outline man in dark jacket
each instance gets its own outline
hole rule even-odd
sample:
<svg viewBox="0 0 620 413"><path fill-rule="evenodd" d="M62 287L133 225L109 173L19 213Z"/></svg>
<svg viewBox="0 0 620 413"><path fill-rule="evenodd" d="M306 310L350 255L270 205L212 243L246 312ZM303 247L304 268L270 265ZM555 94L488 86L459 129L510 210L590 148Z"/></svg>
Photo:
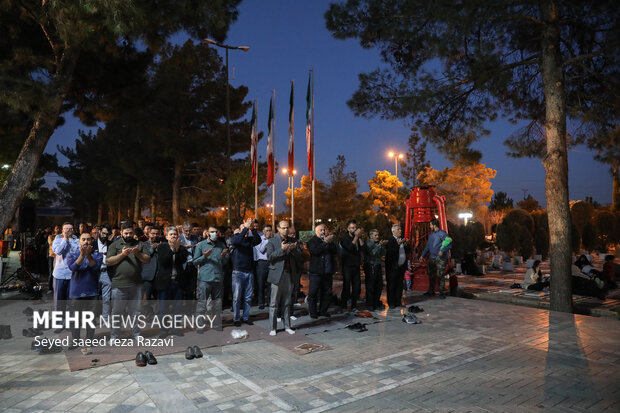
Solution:
<svg viewBox="0 0 620 413"><path fill-rule="evenodd" d="M386 293L389 309L395 309L402 305L403 282L404 276L407 266L407 256L410 252L410 248L407 244L407 240L402 238L402 230L400 225L396 224L392 226L392 235L388 240L385 259L386 279Z"/></svg>
<svg viewBox="0 0 620 413"><path fill-rule="evenodd" d="M320 224L315 227L315 235L307 242L307 246L310 253L309 276L309 287L308 302L310 317L316 319L319 315L329 317L328 308L331 300L333 279L332 276L334 271L335 263L334 255L337 251L337 247L335 243L333 234L328 235L325 224ZM317 301L319 295L320 297L320 311L317 313Z"/></svg>
<svg viewBox="0 0 620 413"><path fill-rule="evenodd" d="M168 308L172 303L173 309L173 314L182 314L181 306L185 284L184 276L183 265L187 260L188 252L186 248L181 245L181 241L178 236L178 231L176 227L171 226L166 229L166 235L167 243L163 243L157 247L158 270L153 285L158 292L159 314L159 322L161 323L160 338L164 338L169 335L169 324L162 319L168 312ZM182 329L172 328L172 335L184 336Z"/></svg>
<svg viewBox="0 0 620 413"><path fill-rule="evenodd" d="M253 291L253 280L254 254L253 247L261 243L261 239L256 229L250 230L253 222L253 218L248 218L242 226L240 232L234 235L231 241L231 246L233 247L232 258L233 271L232 276L234 322L235 326L240 326L242 321L249 325L253 325L253 322L249 320L249 316ZM241 301L244 300L244 307L243 316L241 313Z"/></svg>
<svg viewBox="0 0 620 413"><path fill-rule="evenodd" d="M355 312L361 289L360 269L361 261L361 251L363 243L360 237L362 230L358 228L356 220L350 220L347 224L347 232L341 237L340 242L342 249L342 259L343 287L341 295L342 308L346 308L349 297L351 300L351 310Z"/></svg>

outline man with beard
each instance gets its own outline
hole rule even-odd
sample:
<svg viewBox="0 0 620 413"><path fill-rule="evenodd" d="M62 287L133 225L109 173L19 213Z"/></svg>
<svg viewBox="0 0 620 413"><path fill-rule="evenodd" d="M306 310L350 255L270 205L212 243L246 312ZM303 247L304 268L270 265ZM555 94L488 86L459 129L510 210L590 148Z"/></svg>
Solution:
<svg viewBox="0 0 620 413"><path fill-rule="evenodd" d="M94 252L98 252L102 254L102 263L100 267L99 283L99 287L102 304L102 312L101 314L103 318L108 319L111 313L111 281L107 270L107 266L106 262L108 246L111 244L109 238L111 231L109 225L103 225L99 230L97 239L94 239L92 244Z"/></svg>
<svg viewBox="0 0 620 413"><path fill-rule="evenodd" d="M111 284L112 312L113 319L120 319L127 309L127 314L133 317L132 335L135 339L140 336L140 329L137 322L137 317L141 314L142 280L141 276L142 264L149 263L151 259L148 247L134 238L134 232L132 223L124 223L121 228L121 238L113 242L109 247L106 261L109 274L112 280ZM110 340L118 339L119 326L113 322L110 334Z"/></svg>
<svg viewBox="0 0 620 413"><path fill-rule="evenodd" d="M406 239L402 239L402 230L399 224L392 225L392 235L388 240L385 259L386 279L386 293L389 309L395 309L402 306L402 301L404 274L407 267L407 254L411 253Z"/></svg>
<svg viewBox="0 0 620 413"><path fill-rule="evenodd" d="M160 229L149 224L144 228L149 230L147 234L149 238L145 243L148 247L151 258L150 262L142 265L142 279L143 283L142 287L143 293L143 314L147 315L154 313L148 301L152 298L153 292L153 284L158 268L158 264L157 247L161 244L160 237Z"/></svg>
<svg viewBox="0 0 620 413"><path fill-rule="evenodd" d="M361 251L363 243L361 236L362 230L358 228L356 220L351 220L347 222L347 232L340 238L340 244L343 250L342 256L343 286L341 297L342 307L346 310L348 300L351 299L351 311L356 311L357 301L360 295L361 289L361 278L360 274L361 256Z"/></svg>
<svg viewBox="0 0 620 413"><path fill-rule="evenodd" d="M315 227L315 234L307 243L307 247L310 253L308 306L311 319L315 319L319 316L330 317L328 310L332 295L333 275L335 267L335 254L337 250L333 234L328 234L325 224L320 224ZM320 298L320 311L317 313L317 302Z"/></svg>
<svg viewBox="0 0 620 413"><path fill-rule="evenodd" d="M99 276L99 272L103 259L103 255L99 252L94 252L92 247L93 241L92 237L87 231L80 235L79 241L80 247L78 251L70 253L66 260L69 268L72 272L72 278L70 286L70 295L72 311L78 313L90 311L94 313L96 306L96 301L99 291L98 284ZM80 327L72 328L72 336L73 342L80 339ZM86 339L93 339L95 330L87 325L86 328ZM78 345L72 344L69 349L75 349ZM81 319L80 315L77 320Z"/></svg>

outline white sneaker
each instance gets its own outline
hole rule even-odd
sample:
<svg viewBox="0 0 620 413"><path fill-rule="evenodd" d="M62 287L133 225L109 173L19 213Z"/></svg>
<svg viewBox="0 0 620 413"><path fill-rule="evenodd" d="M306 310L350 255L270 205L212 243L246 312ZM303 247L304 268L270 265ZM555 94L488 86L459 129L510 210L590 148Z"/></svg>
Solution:
<svg viewBox="0 0 620 413"><path fill-rule="evenodd" d="M276 330L271 330L269 334L271 336L276 336Z"/></svg>
<svg viewBox="0 0 620 413"><path fill-rule="evenodd" d="M281 322L282 320L282 318L278 317L277 320L277 322Z"/></svg>
<svg viewBox="0 0 620 413"><path fill-rule="evenodd" d="M297 317L296 316L292 316L291 314L290 319L290 320L294 320L293 321L297 320Z"/></svg>
<svg viewBox="0 0 620 413"><path fill-rule="evenodd" d="M289 328L286 328L285 330L287 333L292 335L295 334L295 331Z"/></svg>

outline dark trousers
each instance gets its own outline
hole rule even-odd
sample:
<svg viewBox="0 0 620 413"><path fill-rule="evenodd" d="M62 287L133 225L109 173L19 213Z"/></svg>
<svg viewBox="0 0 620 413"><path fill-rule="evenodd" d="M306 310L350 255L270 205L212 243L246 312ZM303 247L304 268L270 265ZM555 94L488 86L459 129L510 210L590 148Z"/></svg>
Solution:
<svg viewBox="0 0 620 413"><path fill-rule="evenodd" d="M383 287L383 278L381 268L381 264L364 264L366 294L366 304L368 308L373 309L380 308L382 307L381 300L381 295Z"/></svg>
<svg viewBox="0 0 620 413"><path fill-rule="evenodd" d="M224 271L223 288L223 295L222 299L223 303L223 306L228 307L232 305L232 267L225 267Z"/></svg>
<svg viewBox="0 0 620 413"><path fill-rule="evenodd" d="M160 323L162 323L161 332L164 333L168 333L169 329L164 326L162 321L164 315L173 315L182 314L182 310L181 310L184 291L177 279L170 281L168 288L163 290L158 290L158 308L159 306L158 314ZM173 309L172 313L169 313L169 307L172 303ZM172 332L177 331L173 327Z"/></svg>
<svg viewBox="0 0 620 413"><path fill-rule="evenodd" d="M326 314L330 304L332 293L332 287L333 281L332 274L326 274L322 275L309 273L309 285L308 302L309 312L311 316L316 316L319 314ZM317 302L320 298L319 312L317 314Z"/></svg>
<svg viewBox="0 0 620 413"><path fill-rule="evenodd" d="M429 258L427 269L427 273L429 278L429 292L434 292L434 288L437 281L440 294L445 294L446 268L446 261L439 257L434 258Z"/></svg>
<svg viewBox="0 0 620 413"><path fill-rule="evenodd" d="M48 281L48 287L49 291L53 291L54 287L53 269L54 267L55 257L48 257L48 272L49 276Z"/></svg>
<svg viewBox="0 0 620 413"><path fill-rule="evenodd" d="M405 263L404 265L396 267L391 268L388 270L386 270L386 294L389 307L394 308L398 307L402 305L402 300L403 286L404 274L407 267Z"/></svg>
<svg viewBox="0 0 620 413"><path fill-rule="evenodd" d="M69 299L70 279L62 279L54 278L55 282L54 289L54 296L55 310L64 312L68 310Z"/></svg>
<svg viewBox="0 0 620 413"><path fill-rule="evenodd" d="M270 291L269 284L267 281L267 278L269 270L269 262L265 260L257 260L256 263L256 268L255 275L256 273L257 295L257 301L259 306L265 306L266 302L265 298L266 294L265 290Z"/></svg>
<svg viewBox="0 0 620 413"><path fill-rule="evenodd" d="M71 299L71 303L72 311L78 314L84 311L90 311L94 313L96 309L97 300L98 296L94 296L90 297L83 297ZM86 330L86 339L93 339L95 330L87 325L85 328ZM80 339L80 328L78 327L71 330L73 339ZM77 320L81 320L80 316Z"/></svg>
<svg viewBox="0 0 620 413"><path fill-rule="evenodd" d="M186 281L182 287L183 293L183 299L191 301L195 300L196 296L197 278L197 269L192 263L188 263L184 272L184 278Z"/></svg>
<svg viewBox="0 0 620 413"><path fill-rule="evenodd" d="M196 311L197 315L208 315L213 322L213 327L217 330L222 331L222 321L221 317L222 309L222 282L216 282L198 281L197 294L197 306ZM208 301L209 297L212 301Z"/></svg>
<svg viewBox="0 0 620 413"><path fill-rule="evenodd" d="M359 299L361 290L360 267L358 266L343 266L343 288L341 296L342 307L346 307L348 299L351 298L351 308L355 309L357 304L357 300Z"/></svg>

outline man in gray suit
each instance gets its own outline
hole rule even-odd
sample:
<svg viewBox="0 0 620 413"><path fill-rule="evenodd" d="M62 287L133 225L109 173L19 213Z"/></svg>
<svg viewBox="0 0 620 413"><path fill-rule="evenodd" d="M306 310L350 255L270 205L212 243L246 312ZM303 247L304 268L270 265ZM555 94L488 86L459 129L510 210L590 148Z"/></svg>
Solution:
<svg viewBox="0 0 620 413"><path fill-rule="evenodd" d="M273 238L269 239L266 250L267 257L269 261L269 272L267 281L271 284L271 290L269 319L271 328L270 335L275 337L276 333L278 311L281 309L283 314L283 321L286 333L293 334L296 332L290 328L290 305L292 285L293 278L299 273L298 262L295 256L298 252L297 247L297 242L288 238L289 222L282 219L278 224L277 228L278 232Z"/></svg>

